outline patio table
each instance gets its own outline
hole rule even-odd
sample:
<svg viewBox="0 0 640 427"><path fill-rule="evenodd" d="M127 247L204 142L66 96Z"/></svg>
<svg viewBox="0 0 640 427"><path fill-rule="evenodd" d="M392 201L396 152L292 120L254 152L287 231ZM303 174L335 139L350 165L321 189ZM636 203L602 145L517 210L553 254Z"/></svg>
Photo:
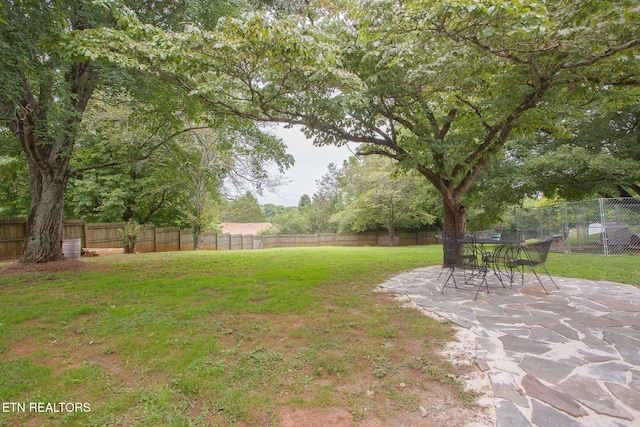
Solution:
<svg viewBox="0 0 640 427"><path fill-rule="evenodd" d="M507 276L511 282L511 276L506 265L507 260L514 258L514 254L525 241L521 239L508 238L504 239L477 238L470 236L466 236L459 239L460 242L473 247L474 253L482 254L478 259L482 264L478 267L482 269L484 274L490 270L494 273L504 287L506 287L501 276ZM492 251L487 248L487 245L493 245Z"/></svg>

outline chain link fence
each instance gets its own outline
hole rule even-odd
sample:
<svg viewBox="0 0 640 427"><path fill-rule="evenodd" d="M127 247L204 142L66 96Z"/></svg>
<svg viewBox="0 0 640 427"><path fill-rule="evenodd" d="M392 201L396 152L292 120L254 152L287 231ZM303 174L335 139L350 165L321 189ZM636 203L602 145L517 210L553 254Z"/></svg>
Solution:
<svg viewBox="0 0 640 427"><path fill-rule="evenodd" d="M533 208L520 208L515 211L516 229L521 232L524 239L542 239L553 238L554 242L551 250L558 252L575 253L586 253L604 255L633 254L640 254L640 200L635 198L619 198L615 199L597 199Z"/></svg>

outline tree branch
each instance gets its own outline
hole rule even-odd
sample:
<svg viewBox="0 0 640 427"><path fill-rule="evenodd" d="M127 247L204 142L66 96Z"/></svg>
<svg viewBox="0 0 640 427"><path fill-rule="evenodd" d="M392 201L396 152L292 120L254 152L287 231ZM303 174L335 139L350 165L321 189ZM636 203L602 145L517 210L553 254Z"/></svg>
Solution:
<svg viewBox="0 0 640 427"><path fill-rule="evenodd" d="M139 221L141 224L145 224L150 222L152 218L152 217L156 212L162 208L166 201L166 197L167 191L166 189L163 189L162 194L160 200L155 203L149 210L144 218Z"/></svg>
<svg viewBox="0 0 640 427"><path fill-rule="evenodd" d="M451 109L449 112L443 125L438 132L437 136L436 134L437 139L439 139L443 140L446 136L457 114L457 109ZM486 127L489 128L488 124ZM484 121L483 124L485 124Z"/></svg>
<svg viewBox="0 0 640 427"><path fill-rule="evenodd" d="M364 152L360 151L357 151L356 154L358 156L362 156L379 155L391 158L398 161L400 156L397 153L395 154L388 151L382 150L369 150Z"/></svg>
<svg viewBox="0 0 640 427"><path fill-rule="evenodd" d="M74 169L69 169L68 173L70 176L77 175L90 170L98 169L108 167L117 166L131 162L131 158L126 160L108 162L86 166L80 168ZM151 147L149 152L142 156L137 156L132 160L136 162L146 160L150 158L152 154L165 144L168 140L162 140L161 142ZM176 135L180 133L179 131Z"/></svg>
<svg viewBox="0 0 640 427"><path fill-rule="evenodd" d="M463 98L459 95L456 95L456 99L457 98L459 102L466 105L472 109L476 114L481 121L482 125L488 130L491 130L491 128L487 122L485 121L483 116L479 109L469 101Z"/></svg>
<svg viewBox="0 0 640 427"><path fill-rule="evenodd" d="M603 59L611 56L628 49L632 48L636 46L640 46L640 38L637 38L628 42L601 52L594 55L592 58L584 60L571 63L566 63L560 68L566 69L570 69L582 67L591 65Z"/></svg>

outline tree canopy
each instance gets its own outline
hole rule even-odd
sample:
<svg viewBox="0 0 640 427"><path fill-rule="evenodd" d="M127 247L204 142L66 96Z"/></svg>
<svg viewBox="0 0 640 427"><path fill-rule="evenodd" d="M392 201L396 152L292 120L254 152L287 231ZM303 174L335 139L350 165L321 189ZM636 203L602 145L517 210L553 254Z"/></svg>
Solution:
<svg viewBox="0 0 640 427"><path fill-rule="evenodd" d="M458 0L412 0L401 4L388 0L346 2L347 8L312 19L295 15L281 20L267 14L250 14L241 19L225 19L211 32L192 26L180 33L161 32L128 20L123 31L94 33L82 42L90 54L126 66L156 71L179 82L192 96L205 102L211 109L258 120L301 125L317 144L341 144L348 141L361 143L360 155L383 155L395 159L402 168L416 170L438 189L443 198L445 229L465 229L467 208L463 199L482 172L501 152L512 136L531 135L542 129L554 135L566 134L565 118L584 114L604 102L624 104L637 102L640 67L638 57L640 14L634 1L606 2L579 1L533 2Z"/></svg>
<svg viewBox="0 0 640 427"><path fill-rule="evenodd" d="M221 16L245 10L249 2L229 0L197 0L152 2L137 0L107 1L73 0L40 2L27 0L15 0L0 7L0 122L18 142L24 157L11 155L0 166L16 176L23 172L20 161L28 166L30 207L28 213L27 232L21 257L21 261L44 262L61 257L62 221L64 213L64 198L69 180L93 174L96 179L93 184L115 184L115 176L93 172L97 168L124 166L124 160L114 160L111 155L129 153L144 159L179 132L185 116L193 120L199 111L198 103L186 99L183 91L178 92L161 80L162 76L139 69L131 70L118 64L96 61L98 57L76 43L80 34L116 27L122 18L113 8L124 8L151 28L169 31L182 31L186 23L207 30L213 30ZM98 91L103 97L116 99L124 93L127 98L135 98L137 107L144 106L146 111L138 110L139 117L146 115L146 120L137 122L138 129L129 132L130 139L126 141L97 141L95 137L82 139L84 114ZM165 202L169 185L160 185L155 189L157 198L148 197L149 205L143 210L141 201L125 203L124 218L141 215L148 220ZM118 200L139 193L140 181L151 176L139 174L132 162L128 162L130 180L114 191L109 201L112 213L120 208ZM77 195L89 206L99 191L89 180ZM0 137L3 152L14 152L3 131ZM258 162L263 162L276 146L267 144ZM82 156L73 155L82 143L85 150ZM90 154L89 146L99 149ZM12 206L9 210L18 211L19 206Z"/></svg>
<svg viewBox="0 0 640 427"><path fill-rule="evenodd" d="M248 192L244 194L244 195L226 203L227 206L223 209L222 217L221 219L226 222L249 223L258 223L267 221L267 219L261 210L257 198L252 193Z"/></svg>
<svg viewBox="0 0 640 427"><path fill-rule="evenodd" d="M380 158L366 158L359 162L353 156L350 163L346 164L340 178L344 194L345 206L338 212L331 217L331 221L340 224L340 230L359 232L382 228L388 232L390 245L393 245L396 229L403 228L411 228L418 229L425 225L434 223L436 218L430 211L430 202L433 197L433 192L429 192L429 185L414 172L401 176L394 176L394 166L390 159Z"/></svg>
<svg viewBox="0 0 640 427"><path fill-rule="evenodd" d="M529 188L542 192L549 197L560 197L566 200L578 200L588 197L640 197L640 103L634 106L623 108L615 111L594 113L589 119L575 124L571 137L558 138L542 133L531 141L523 141L514 152L517 160L525 165L521 172L527 173L531 177Z"/></svg>

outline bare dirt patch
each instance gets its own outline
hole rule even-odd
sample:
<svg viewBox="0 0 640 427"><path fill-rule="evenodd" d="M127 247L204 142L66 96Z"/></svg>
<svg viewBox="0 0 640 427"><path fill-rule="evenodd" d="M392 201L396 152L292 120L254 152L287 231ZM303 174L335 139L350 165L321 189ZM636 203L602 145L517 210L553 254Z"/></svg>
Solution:
<svg viewBox="0 0 640 427"><path fill-rule="evenodd" d="M45 263L28 263L16 262L0 266L0 276L10 276L24 274L50 274L61 273L71 271L78 271L91 270L96 268L96 266L79 260L61 260L59 261L53 261Z"/></svg>
<svg viewBox="0 0 640 427"><path fill-rule="evenodd" d="M25 340L9 346L8 350L10 354L14 354L18 357L30 357L34 354L41 349L40 344L34 341Z"/></svg>
<svg viewBox="0 0 640 427"><path fill-rule="evenodd" d="M464 390L476 396L474 408L459 408L463 411L457 411L441 399L435 398L429 399L425 404L430 410L434 410L438 413L443 414L448 418L446 423L440 425L458 425L468 427L496 426L496 402L491 382L486 372L482 371L477 365L474 356L477 336L469 330L461 327L455 327L457 340L447 343L440 353L445 359L455 366L463 366L468 368L468 372L457 379L464 383ZM407 306L413 307L419 310L425 315L440 321L446 320L427 310L422 309L419 305L404 295L396 295L395 299ZM457 422L450 424L453 420Z"/></svg>

